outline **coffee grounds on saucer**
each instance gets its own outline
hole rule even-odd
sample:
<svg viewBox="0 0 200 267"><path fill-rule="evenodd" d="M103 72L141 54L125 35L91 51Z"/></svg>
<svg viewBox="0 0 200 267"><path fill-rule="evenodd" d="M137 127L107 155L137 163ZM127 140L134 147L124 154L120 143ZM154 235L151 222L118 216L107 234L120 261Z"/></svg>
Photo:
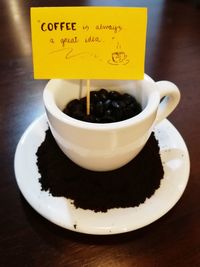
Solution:
<svg viewBox="0 0 200 267"><path fill-rule="evenodd" d="M150 137L146 145L136 158L121 168L112 171L98 172L87 170L78 166L69 159L60 149L56 143L49 129L46 133L45 139L36 152L38 170L41 176L39 179L42 191L48 191L52 196L59 197L64 197L71 200L76 208L88 209L97 212L105 212L110 209L115 208L123 208L139 206L140 204L145 202L146 199L151 197L160 186L160 182L164 175L163 167L160 156L158 143L153 133Z"/></svg>

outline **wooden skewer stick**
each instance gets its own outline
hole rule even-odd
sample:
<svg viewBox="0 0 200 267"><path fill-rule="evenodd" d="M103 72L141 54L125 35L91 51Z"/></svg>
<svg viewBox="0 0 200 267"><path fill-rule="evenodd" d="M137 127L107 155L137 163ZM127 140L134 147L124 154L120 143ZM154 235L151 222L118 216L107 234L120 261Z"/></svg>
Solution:
<svg viewBox="0 0 200 267"><path fill-rule="evenodd" d="M86 114L89 115L90 115L90 81L91 80L87 79L86 84L86 88L87 92L86 101L87 102L86 105Z"/></svg>

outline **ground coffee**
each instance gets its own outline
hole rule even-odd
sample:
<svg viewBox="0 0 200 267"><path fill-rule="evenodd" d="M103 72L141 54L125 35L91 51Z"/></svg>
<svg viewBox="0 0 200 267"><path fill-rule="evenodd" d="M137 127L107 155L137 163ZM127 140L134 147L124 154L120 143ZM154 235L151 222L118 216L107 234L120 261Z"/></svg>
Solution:
<svg viewBox="0 0 200 267"><path fill-rule="evenodd" d="M78 208L94 210L96 212L105 212L109 209L114 208L119 208L134 207L139 205L154 194L155 190L159 188L161 179L163 178L164 172L160 157L158 143L153 133L143 149L136 158L123 167L113 171L103 172L95 172L84 169L78 166L65 156L55 142L50 130L47 130L44 142L40 146L36 154L38 170L41 176L39 180L41 184L41 190L47 191L54 196L59 197L65 197L71 200L77 209Z"/></svg>

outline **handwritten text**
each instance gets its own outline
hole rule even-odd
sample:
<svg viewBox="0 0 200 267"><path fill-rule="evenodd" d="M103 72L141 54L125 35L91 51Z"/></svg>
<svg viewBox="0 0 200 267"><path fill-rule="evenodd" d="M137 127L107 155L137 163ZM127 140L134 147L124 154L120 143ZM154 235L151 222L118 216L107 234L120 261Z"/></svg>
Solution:
<svg viewBox="0 0 200 267"><path fill-rule="evenodd" d="M45 32L46 31L61 30L59 31L66 30L74 30L72 31L76 30L76 22L49 22L50 23L43 22L41 25L41 30Z"/></svg>

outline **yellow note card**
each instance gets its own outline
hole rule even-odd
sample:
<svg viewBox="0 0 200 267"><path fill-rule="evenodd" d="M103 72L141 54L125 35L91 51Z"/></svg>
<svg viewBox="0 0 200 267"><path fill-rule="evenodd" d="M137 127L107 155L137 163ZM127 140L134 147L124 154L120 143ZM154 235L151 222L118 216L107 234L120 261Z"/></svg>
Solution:
<svg viewBox="0 0 200 267"><path fill-rule="evenodd" d="M144 73L145 50L146 42L147 8L118 7L42 7L38 8L31 8L31 20L34 79L66 78L69 79L143 79Z"/></svg>

